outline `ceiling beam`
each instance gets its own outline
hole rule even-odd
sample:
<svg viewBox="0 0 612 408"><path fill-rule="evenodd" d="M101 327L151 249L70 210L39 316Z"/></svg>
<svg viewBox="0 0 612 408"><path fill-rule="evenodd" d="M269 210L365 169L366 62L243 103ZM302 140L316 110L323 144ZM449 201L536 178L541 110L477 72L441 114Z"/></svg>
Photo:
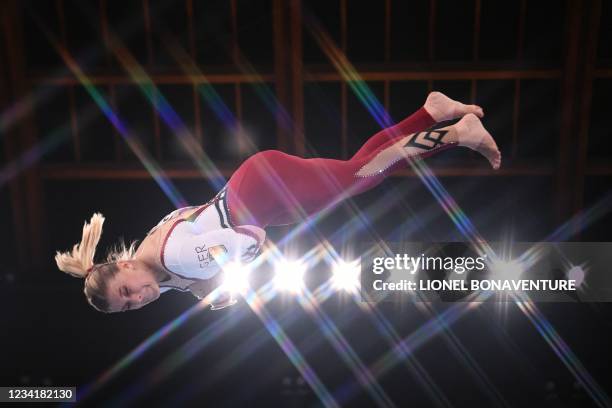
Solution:
<svg viewBox="0 0 612 408"><path fill-rule="evenodd" d="M19 215L16 222L19 230L25 226L26 237L23 246L27 252L27 266L37 268L49 263L49 259L44 259L44 239L46 228L42 187L39 172L39 161L30 162L25 159L35 152L38 144L33 107L30 101L31 91L25 75L26 69L24 51L22 4L16 0L3 1L2 26L6 49L6 59L11 62L7 66L7 72L9 92L13 103L22 102L25 112L20 119L16 129L17 133L13 152L13 161L20 161L16 166L21 167L16 175L21 186L20 197L13 204L14 213ZM21 230L18 234L24 234Z"/></svg>

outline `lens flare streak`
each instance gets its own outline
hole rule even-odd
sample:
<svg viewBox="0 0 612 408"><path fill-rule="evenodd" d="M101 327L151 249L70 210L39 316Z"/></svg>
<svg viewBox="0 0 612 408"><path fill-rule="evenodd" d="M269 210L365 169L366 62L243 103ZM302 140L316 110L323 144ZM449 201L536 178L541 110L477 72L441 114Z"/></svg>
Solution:
<svg viewBox="0 0 612 408"><path fill-rule="evenodd" d="M535 327L553 350L557 356L586 391L588 394L599 407L608 407L612 406L612 401L604 390L594 379L566 343L539 310L532 301L519 293L514 295L516 298L516 304Z"/></svg>
<svg viewBox="0 0 612 408"><path fill-rule="evenodd" d="M187 205L186 201L168 178L163 171L149 155L136 138L129 132L127 127L115 112L99 90L94 86L68 51L62 46L48 29L41 24L38 24L63 60L66 65L75 76L107 118L123 138L166 195L178 209Z"/></svg>
<svg viewBox="0 0 612 408"><path fill-rule="evenodd" d="M313 390L325 407L339 407L338 404L296 347L280 326L277 321L273 319L255 292L250 290L245 298L252 309L262 321L272 336L293 364Z"/></svg>

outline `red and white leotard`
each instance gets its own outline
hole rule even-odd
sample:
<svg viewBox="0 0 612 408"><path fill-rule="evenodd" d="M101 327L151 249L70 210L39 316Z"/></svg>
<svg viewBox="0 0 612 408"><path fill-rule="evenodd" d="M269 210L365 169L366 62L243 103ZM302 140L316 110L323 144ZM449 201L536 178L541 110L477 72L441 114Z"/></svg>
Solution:
<svg viewBox="0 0 612 408"><path fill-rule="evenodd" d="M153 232L162 225L171 222L171 226L163 239L160 252L160 262L167 271L181 278L191 280L212 279L221 269L221 262L234 260L247 263L255 259L265 238L265 230L250 225L238 226L233 224L229 216L226 198L226 189L224 188L212 199L207 203L199 207L185 207L174 211L162 219L149 233ZM220 248L223 255L213 257L211 248ZM187 217L180 216L193 208L198 208ZM160 291L165 291L171 288L161 283Z"/></svg>

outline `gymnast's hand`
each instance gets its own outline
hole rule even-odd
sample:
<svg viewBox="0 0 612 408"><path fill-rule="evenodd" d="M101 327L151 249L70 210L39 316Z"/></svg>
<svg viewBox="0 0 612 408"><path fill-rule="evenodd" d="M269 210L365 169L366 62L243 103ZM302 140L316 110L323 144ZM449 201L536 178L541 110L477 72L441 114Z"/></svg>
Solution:
<svg viewBox="0 0 612 408"><path fill-rule="evenodd" d="M262 246L265 241L266 235L265 230L259 227L252 225L242 225L237 227L234 227L234 231L241 234L246 235L254 239L256 243L249 246L246 249L241 255L241 262L249 262L255 259L259 253Z"/></svg>

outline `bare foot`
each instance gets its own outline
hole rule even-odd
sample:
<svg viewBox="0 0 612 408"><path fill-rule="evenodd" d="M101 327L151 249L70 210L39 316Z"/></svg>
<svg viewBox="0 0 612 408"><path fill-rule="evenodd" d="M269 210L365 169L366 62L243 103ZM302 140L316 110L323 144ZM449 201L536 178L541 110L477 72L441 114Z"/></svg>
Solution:
<svg viewBox="0 0 612 408"><path fill-rule="evenodd" d="M493 169L499 169L501 162L501 154L494 140L487 130L486 130L477 116L471 113L463 117L460 121L455 124L458 137L458 145L465 146L473 150L478 152L487 158Z"/></svg>
<svg viewBox="0 0 612 408"><path fill-rule="evenodd" d="M482 108L477 105L467 105L454 100L439 92L431 92L428 96L424 105L424 107L436 122L445 121L464 116L470 113L474 114L481 118L484 116Z"/></svg>

